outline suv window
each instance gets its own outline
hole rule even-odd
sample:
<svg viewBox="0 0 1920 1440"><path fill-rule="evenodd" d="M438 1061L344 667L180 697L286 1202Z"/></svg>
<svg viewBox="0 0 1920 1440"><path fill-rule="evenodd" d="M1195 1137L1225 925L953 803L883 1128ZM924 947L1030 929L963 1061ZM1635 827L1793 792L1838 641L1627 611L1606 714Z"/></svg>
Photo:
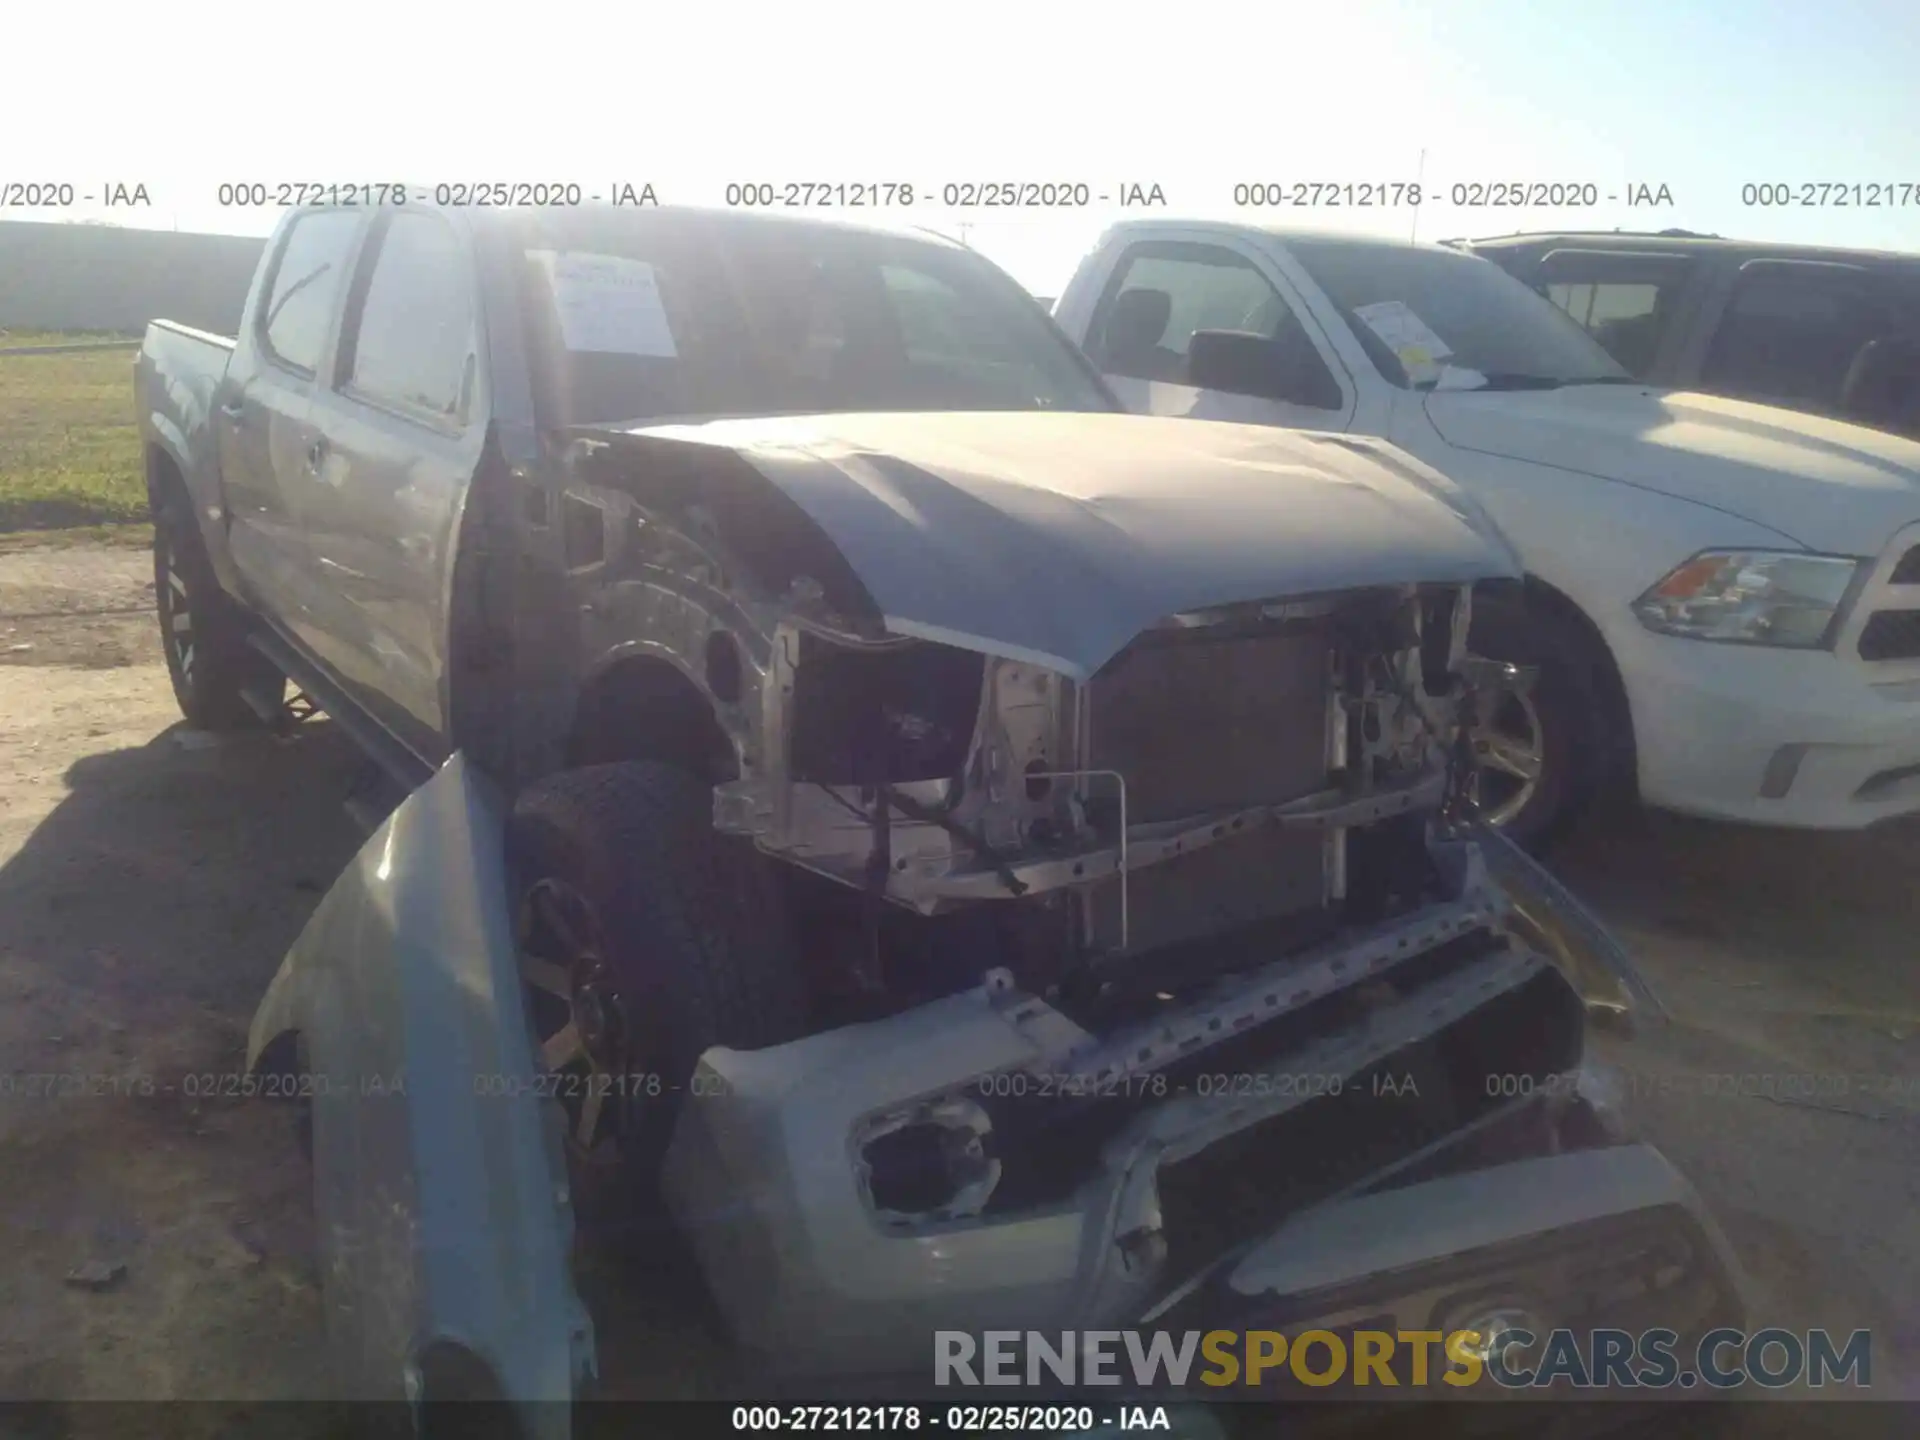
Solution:
<svg viewBox="0 0 1920 1440"><path fill-rule="evenodd" d="M345 268L361 222L361 214L349 211L318 211L298 217L289 228L278 257L267 304L260 321L260 336L270 354L282 363L312 375L318 370L332 316L344 281Z"/></svg>
<svg viewBox="0 0 1920 1440"><path fill-rule="evenodd" d="M356 316L349 317L350 349L343 366L347 385L356 395L441 418L463 418L473 351L473 304L467 269L457 238L445 221L431 214L403 212L385 217Z"/></svg>
<svg viewBox="0 0 1920 1440"><path fill-rule="evenodd" d="M1295 312L1255 265L1240 255L1217 246L1183 242L1147 242L1130 249L1092 327L1089 351L1102 372L1142 380L1189 384L1187 361L1193 335L1202 329L1255 333L1286 345L1292 402L1336 410L1343 404L1340 388Z"/></svg>
<svg viewBox="0 0 1920 1440"><path fill-rule="evenodd" d="M582 210L531 215L524 242L532 327L554 360L541 369L554 383L544 402L572 423L637 422L717 416L905 410L1114 410L1118 405L1081 356L1015 282L970 250L902 235L774 221L661 223L652 217Z"/></svg>
<svg viewBox="0 0 1920 1440"><path fill-rule="evenodd" d="M1839 412L1849 368L1868 343L1901 328L1890 303L1875 303L1863 275L1833 267L1791 262L1757 262L1744 267L1703 362L1702 385L1719 393L1815 411Z"/></svg>
<svg viewBox="0 0 1920 1440"><path fill-rule="evenodd" d="M1666 263L1624 263L1610 253L1558 251L1548 256L1540 292L1574 319L1631 373L1643 377L1651 371L1688 274L1688 263L1682 259Z"/></svg>
<svg viewBox="0 0 1920 1440"><path fill-rule="evenodd" d="M1652 366L1660 336L1661 287L1650 283L1601 282L1597 283L1552 283L1545 288L1548 297L1600 342L1631 374L1645 375Z"/></svg>

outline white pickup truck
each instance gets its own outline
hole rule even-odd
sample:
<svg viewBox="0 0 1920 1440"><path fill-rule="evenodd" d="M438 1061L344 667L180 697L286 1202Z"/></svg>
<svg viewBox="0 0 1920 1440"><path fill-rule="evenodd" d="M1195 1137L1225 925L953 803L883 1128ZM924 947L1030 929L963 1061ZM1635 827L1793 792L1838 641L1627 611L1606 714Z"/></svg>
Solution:
<svg viewBox="0 0 1920 1440"><path fill-rule="evenodd" d="M1636 786L1647 804L1718 818L1802 827L1851 828L1920 809L1920 443L1782 409L1639 384L1557 309L1489 262L1443 247L1213 222L1140 221L1111 228L1062 293L1054 314L1133 409L1387 438L1454 479L1510 537L1529 573L1522 590L1475 608L1475 649L1537 669L1537 682L1482 725L1483 808L1522 839L1543 837L1596 795Z"/></svg>

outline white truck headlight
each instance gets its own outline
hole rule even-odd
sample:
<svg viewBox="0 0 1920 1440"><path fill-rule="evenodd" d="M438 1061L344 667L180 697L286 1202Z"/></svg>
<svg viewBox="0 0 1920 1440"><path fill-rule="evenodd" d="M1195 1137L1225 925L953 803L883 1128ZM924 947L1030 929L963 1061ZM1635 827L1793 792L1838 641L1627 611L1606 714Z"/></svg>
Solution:
<svg viewBox="0 0 1920 1440"><path fill-rule="evenodd" d="M1633 603L1634 614L1652 631L1695 639L1799 648L1818 648L1825 640L1837 611L1845 598L1860 562L1853 559L1790 552L1708 551L1682 563Z"/></svg>

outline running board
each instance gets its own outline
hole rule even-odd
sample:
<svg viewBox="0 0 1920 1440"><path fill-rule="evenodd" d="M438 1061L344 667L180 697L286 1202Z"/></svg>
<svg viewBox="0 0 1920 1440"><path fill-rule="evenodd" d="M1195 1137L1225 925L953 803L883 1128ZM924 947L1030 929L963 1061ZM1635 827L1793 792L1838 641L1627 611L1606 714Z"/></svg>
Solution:
<svg viewBox="0 0 1920 1440"><path fill-rule="evenodd" d="M240 692L242 700L267 728L280 735L289 734L300 725L321 713L321 708L304 690L296 688L291 695L284 695L284 677L276 676L277 683L272 692L251 685L243 686Z"/></svg>
<svg viewBox="0 0 1920 1440"><path fill-rule="evenodd" d="M241 689L241 698L250 710L269 728L277 732L285 728L285 717L282 703L269 698L261 689L248 685Z"/></svg>
<svg viewBox="0 0 1920 1440"><path fill-rule="evenodd" d="M248 645L263 655L304 694L310 704L330 717L403 792L408 794L433 777L433 767L409 750L388 731L370 718L273 631L264 628L253 630L248 637Z"/></svg>

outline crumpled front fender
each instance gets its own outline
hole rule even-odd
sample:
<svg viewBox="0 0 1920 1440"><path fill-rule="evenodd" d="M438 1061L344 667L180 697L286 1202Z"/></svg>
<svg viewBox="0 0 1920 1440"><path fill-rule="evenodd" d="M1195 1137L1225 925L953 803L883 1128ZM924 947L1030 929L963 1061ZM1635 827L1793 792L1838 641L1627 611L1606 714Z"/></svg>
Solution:
<svg viewBox="0 0 1920 1440"><path fill-rule="evenodd" d="M417 1390L419 1358L442 1345L457 1346L485 1362L533 1436L564 1437L570 1400L593 1369L592 1325L570 1279L571 1216L556 1114L543 1096L514 949L504 855L504 805L484 778L458 754L383 823L323 900L280 968L254 1018L249 1039L250 1067L288 1031L299 1034L311 1080L316 1220L327 1322L343 1399L398 1399Z"/></svg>

